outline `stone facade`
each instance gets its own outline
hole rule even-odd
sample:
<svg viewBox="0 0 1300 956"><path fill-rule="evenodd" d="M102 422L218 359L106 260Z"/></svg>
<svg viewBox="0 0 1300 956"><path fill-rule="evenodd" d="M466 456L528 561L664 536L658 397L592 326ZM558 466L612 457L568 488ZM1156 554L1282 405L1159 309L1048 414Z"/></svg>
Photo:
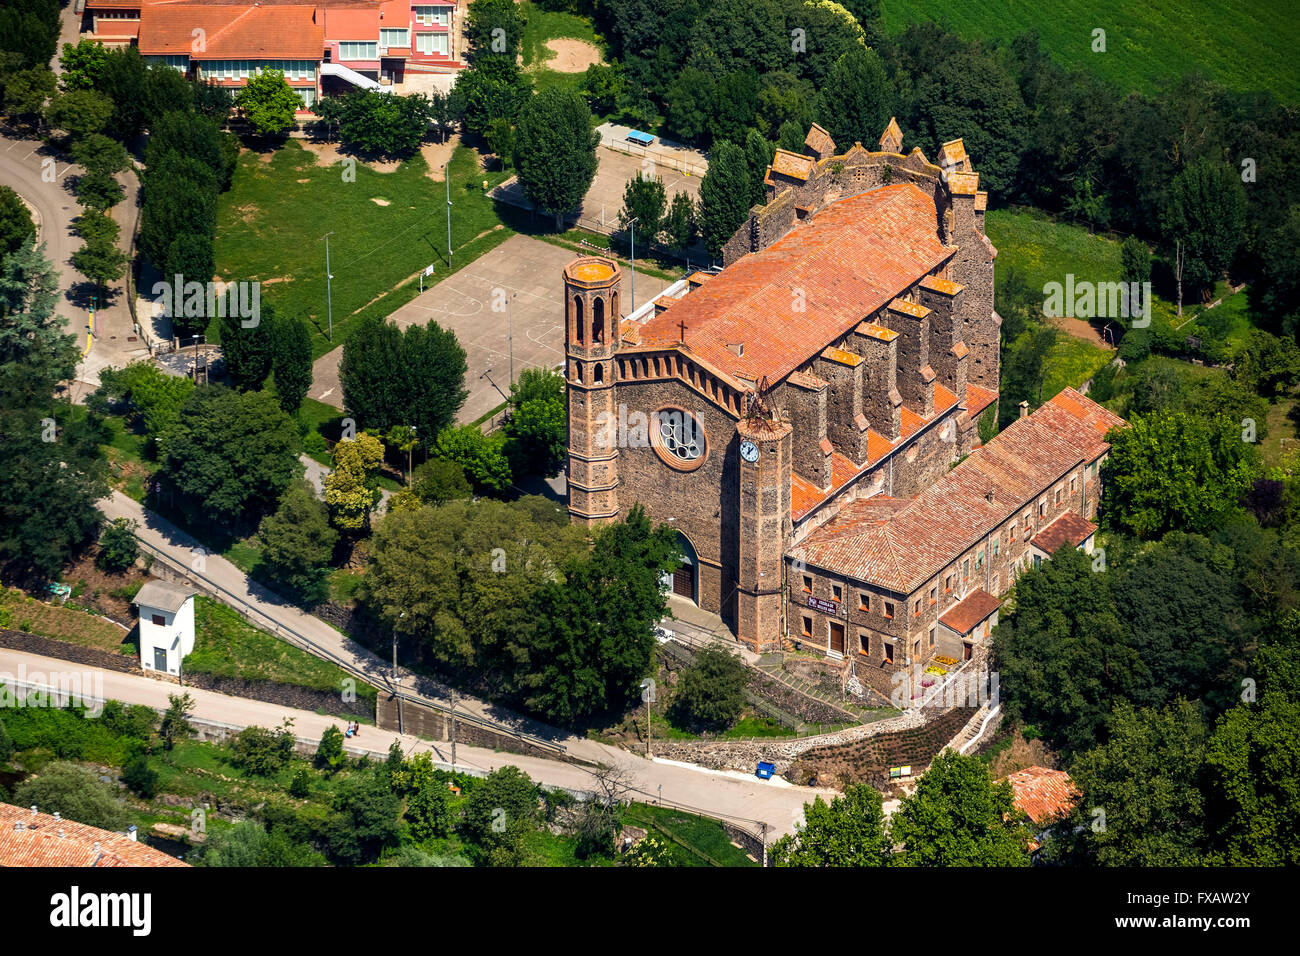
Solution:
<svg viewBox="0 0 1300 956"><path fill-rule="evenodd" d="M722 616L739 640L759 650L779 647L786 636L799 636L789 605L796 598L785 555L852 502L872 496L913 497L935 482L976 446L976 417L997 401L999 320L992 308L994 251L976 214L978 178L964 152L945 144L942 169L916 149L903 156L893 122L876 153L856 144L840 155L824 130L814 126L803 154L779 152L767 175L767 199L726 244L722 274L695 276L631 320L620 313L621 269L599 257L579 257L564 270L570 514L588 527L618 518L636 503L677 530L688 564L672 580L674 589Z"/></svg>

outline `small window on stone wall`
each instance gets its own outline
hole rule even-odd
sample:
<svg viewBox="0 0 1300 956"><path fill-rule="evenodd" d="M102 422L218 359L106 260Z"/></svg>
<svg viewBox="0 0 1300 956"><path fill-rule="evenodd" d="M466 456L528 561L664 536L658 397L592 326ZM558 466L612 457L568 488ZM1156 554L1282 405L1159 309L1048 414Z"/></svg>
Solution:
<svg viewBox="0 0 1300 956"><path fill-rule="evenodd" d="M599 384L603 383L603 366L599 364L594 366L594 373L593 375L594 383Z"/></svg>
<svg viewBox="0 0 1300 956"><path fill-rule="evenodd" d="M842 587L839 585L832 585L832 600L839 603L842 599Z"/></svg>
<svg viewBox="0 0 1300 956"><path fill-rule="evenodd" d="M894 659L894 647L891 643L885 642L883 645L883 657L885 662L893 664Z"/></svg>
<svg viewBox="0 0 1300 956"><path fill-rule="evenodd" d="M884 604L884 617L893 619L894 615L894 602L885 601Z"/></svg>
<svg viewBox="0 0 1300 956"><path fill-rule="evenodd" d="M802 618L802 634L806 637L812 637L812 632L813 620L811 616L805 615Z"/></svg>
<svg viewBox="0 0 1300 956"><path fill-rule="evenodd" d="M866 611L870 610L870 596L865 592L859 592L859 610Z"/></svg>
<svg viewBox="0 0 1300 956"><path fill-rule="evenodd" d="M803 590L810 593L812 589L813 579L811 575L803 575Z"/></svg>

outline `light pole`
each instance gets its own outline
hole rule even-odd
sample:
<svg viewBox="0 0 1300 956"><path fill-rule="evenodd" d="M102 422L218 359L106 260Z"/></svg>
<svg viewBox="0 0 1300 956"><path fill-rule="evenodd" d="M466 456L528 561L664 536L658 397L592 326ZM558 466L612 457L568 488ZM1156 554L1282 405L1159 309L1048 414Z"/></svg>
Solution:
<svg viewBox="0 0 1300 956"><path fill-rule="evenodd" d="M329 245L328 240L333 231L322 237L325 243L326 255L327 285L327 303L328 325L329 330L328 337L332 343L332 275L330 268Z"/></svg>
<svg viewBox="0 0 1300 956"><path fill-rule="evenodd" d="M517 292L512 292L507 301L508 324L509 357L510 379L510 385L513 386L513 335L512 312L512 305L513 299L517 296Z"/></svg>
<svg viewBox="0 0 1300 956"><path fill-rule="evenodd" d="M452 258L451 228L450 215L452 204L450 197L450 181L449 174L450 158L444 166L444 177L446 189L447 225L448 265L450 266Z"/></svg>
<svg viewBox="0 0 1300 956"><path fill-rule="evenodd" d="M640 685L642 692L642 698L646 702L647 710L647 722L646 726L647 738L647 749L646 754L648 758L651 756L651 705L655 699L655 683L653 679L647 678L642 681Z"/></svg>
<svg viewBox="0 0 1300 956"><path fill-rule="evenodd" d="M452 770L454 773L456 767L457 727L455 715L455 711L458 701L458 693L455 688L450 689L451 711L451 756Z"/></svg>
<svg viewBox="0 0 1300 956"><path fill-rule="evenodd" d="M633 217L629 222L630 232L631 254L630 259L631 263L630 276L631 307L629 311L629 315L635 312L635 225L640 217Z"/></svg>
<svg viewBox="0 0 1300 956"><path fill-rule="evenodd" d="M392 645L393 661L392 665L391 678L393 686L393 691L397 701L399 726L399 734L404 732L403 725L402 699L398 690L397 665L397 643L398 637L397 624L393 629L393 638ZM399 622L406 617L405 611L399 614Z"/></svg>

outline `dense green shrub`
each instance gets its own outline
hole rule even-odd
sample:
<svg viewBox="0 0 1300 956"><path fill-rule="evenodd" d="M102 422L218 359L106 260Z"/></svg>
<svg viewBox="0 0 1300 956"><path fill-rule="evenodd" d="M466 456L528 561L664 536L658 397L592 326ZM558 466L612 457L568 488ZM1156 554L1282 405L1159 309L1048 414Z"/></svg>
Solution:
<svg viewBox="0 0 1300 956"><path fill-rule="evenodd" d="M682 672L672 706L673 717L685 725L713 730L724 729L734 723L744 705L744 690L750 678L747 668L736 656L720 648L708 647L697 653L692 664Z"/></svg>

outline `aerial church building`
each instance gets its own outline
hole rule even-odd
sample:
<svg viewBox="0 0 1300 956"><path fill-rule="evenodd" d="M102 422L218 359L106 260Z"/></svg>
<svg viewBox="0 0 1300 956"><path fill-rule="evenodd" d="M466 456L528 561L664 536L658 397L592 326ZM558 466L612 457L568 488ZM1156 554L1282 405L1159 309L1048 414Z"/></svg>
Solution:
<svg viewBox="0 0 1300 956"><path fill-rule="evenodd" d="M723 617L739 641L759 651L790 642L867 663L868 679L880 690L894 670L942 653L959 658L984 641L1000 595L1027 561L1055 541L1090 547L1105 431L1123 421L1070 389L979 448L979 416L997 414L1000 319L993 307L995 249L983 232L987 195L960 140L944 144L934 165L916 148L904 155L898 126L892 119L875 152L856 144L840 155L825 130L813 125L801 154L778 150L765 178L766 199L725 245L722 272L693 274L625 317L621 310L621 270L613 260L582 256L564 269L566 368L569 408L568 505L573 521L591 525L619 519L635 503L676 529L686 561L671 581L674 592Z"/></svg>

